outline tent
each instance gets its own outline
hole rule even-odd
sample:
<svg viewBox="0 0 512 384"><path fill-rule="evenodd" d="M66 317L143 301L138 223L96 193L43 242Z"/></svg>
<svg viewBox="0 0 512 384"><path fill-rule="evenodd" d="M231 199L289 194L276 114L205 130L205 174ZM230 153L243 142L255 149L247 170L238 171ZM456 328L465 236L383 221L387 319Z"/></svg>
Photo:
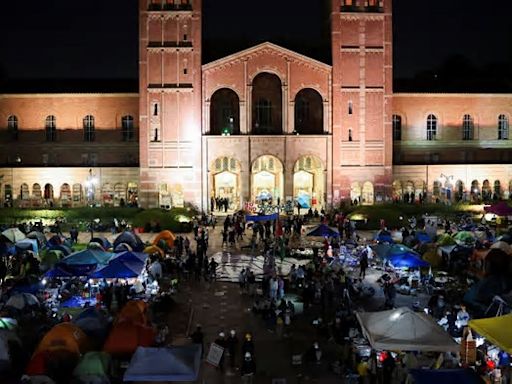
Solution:
<svg viewBox="0 0 512 384"><path fill-rule="evenodd" d="M99 243L105 251L109 249L112 247L112 243L107 239L104 237L93 237L90 242L92 242Z"/></svg>
<svg viewBox="0 0 512 384"><path fill-rule="evenodd" d="M437 244L440 246L448 246L455 245L456 243L452 236L449 236L451 235L445 233L445 234L440 235L437 240Z"/></svg>
<svg viewBox="0 0 512 384"><path fill-rule="evenodd" d="M89 275L89 277L94 279L113 278L135 278L139 276L144 269L145 264L141 262L135 262L123 261L117 258L110 261L109 264L98 269L94 272Z"/></svg>
<svg viewBox="0 0 512 384"><path fill-rule="evenodd" d="M153 254L157 254L161 257L165 256L164 255L164 253L162 249L155 245L151 245L153 246L146 247L144 250L144 253L149 255Z"/></svg>
<svg viewBox="0 0 512 384"><path fill-rule="evenodd" d="M420 255L409 247L399 244L395 244L388 248L386 252L381 256L386 259L390 259L397 256L406 256L420 258Z"/></svg>
<svg viewBox="0 0 512 384"><path fill-rule="evenodd" d="M89 341L85 333L76 325L68 322L64 322L56 325L47 333L40 342L35 352L36 353L43 351L62 350L79 355L88 351L89 349Z"/></svg>
<svg viewBox="0 0 512 384"><path fill-rule="evenodd" d="M432 318L425 314L421 313L417 313L405 307L395 309L386 311L374 312L357 312L356 315L362 329L363 333L373 348L378 350L409 351L458 352L459 346Z"/></svg>
<svg viewBox="0 0 512 384"><path fill-rule="evenodd" d="M430 235L423 231L419 231L415 233L415 239L423 243L428 243L432 242L432 237L431 239Z"/></svg>
<svg viewBox="0 0 512 384"><path fill-rule="evenodd" d="M168 230L164 230L159 233L155 238L152 243L154 245L159 245L162 240L163 240L167 247L170 248L174 246L174 242L176 237L172 232Z"/></svg>
<svg viewBox="0 0 512 384"><path fill-rule="evenodd" d="M505 201L501 201L497 203L490 206L488 206L484 207L484 211L487 213L491 213L496 215L499 216L512 216L512 207L510 207Z"/></svg>
<svg viewBox="0 0 512 384"><path fill-rule="evenodd" d="M467 246L473 246L475 242L476 238L474 233L473 232L465 231L461 231L457 233L453 236L453 237L457 244Z"/></svg>
<svg viewBox="0 0 512 384"><path fill-rule="evenodd" d="M148 326L127 321L123 321L114 325L109 334L103 348L104 351L116 357L124 357L132 355L139 346L148 347L153 345L155 336L155 332L153 328Z"/></svg>
<svg viewBox="0 0 512 384"><path fill-rule="evenodd" d="M472 369L439 369L435 370L425 369L411 369L409 372L413 379L413 384L429 384L433 383L440 384L479 384L484 382Z"/></svg>
<svg viewBox="0 0 512 384"><path fill-rule="evenodd" d="M379 242L386 242L392 244L394 243L394 241L390 232L385 230L381 230L377 232L374 239Z"/></svg>
<svg viewBox="0 0 512 384"><path fill-rule="evenodd" d="M11 361L10 354L9 343L17 343L21 349L22 343L14 331L2 329L0 332L0 372L4 372L9 370Z"/></svg>
<svg viewBox="0 0 512 384"><path fill-rule="evenodd" d="M163 382L176 381L196 381L198 377L201 357L201 347L196 344L182 346L176 346L165 348L148 348L138 347L132 359L129 366L124 375L123 381L159 381Z"/></svg>
<svg viewBox="0 0 512 384"><path fill-rule="evenodd" d="M144 249L144 244L140 238L134 233L129 231L124 231L115 239L114 244L114 251L120 243L124 243L128 244L133 251L140 252Z"/></svg>
<svg viewBox="0 0 512 384"><path fill-rule="evenodd" d="M41 269L46 270L54 266L58 261L64 257L64 255L62 251L58 250L47 250L41 254Z"/></svg>
<svg viewBox="0 0 512 384"><path fill-rule="evenodd" d="M78 378L89 376L98 376L102 377L108 375L111 369L112 362L111 358L107 353L103 352L87 352L81 359L79 363L75 368L72 375Z"/></svg>
<svg viewBox="0 0 512 384"><path fill-rule="evenodd" d="M59 235L55 234L48 240L48 244L51 246L58 245L63 245L64 241L64 238Z"/></svg>
<svg viewBox="0 0 512 384"><path fill-rule="evenodd" d="M56 244L58 245L52 245L47 248L50 250L54 250L61 251L65 257L69 255L73 252L71 248L65 245L61 244Z"/></svg>
<svg viewBox="0 0 512 384"><path fill-rule="evenodd" d="M115 256L111 261L116 260L126 262L136 262L145 263L148 257L149 256L145 253L141 252L137 252L125 251L126 252L117 253Z"/></svg>
<svg viewBox="0 0 512 384"><path fill-rule="evenodd" d="M124 322L128 322L136 324L141 324L145 325L150 323L147 318L148 305L144 301L140 300L132 300L127 303L121 310L116 319L116 323Z"/></svg>
<svg viewBox="0 0 512 384"><path fill-rule="evenodd" d="M84 333L94 341L98 340L102 342L106 339L109 322L105 315L94 307L90 307L85 309L80 313L73 319L73 323L79 327Z"/></svg>
<svg viewBox="0 0 512 384"><path fill-rule="evenodd" d="M473 320L469 320L469 327L490 342L508 353L512 353L512 314L508 314L503 316Z"/></svg>
<svg viewBox="0 0 512 384"><path fill-rule="evenodd" d="M37 254L38 254L39 250L38 241L34 239L25 238L25 239L17 241L15 244L15 246L17 250L26 251L31 251Z"/></svg>
<svg viewBox="0 0 512 384"><path fill-rule="evenodd" d="M322 237L339 237L339 232L329 227L328 225L324 224L320 224L308 233L307 236Z"/></svg>
<svg viewBox="0 0 512 384"><path fill-rule="evenodd" d="M27 238L32 239L34 239L38 241L39 246L45 246L47 241L45 236L44 233L37 231L33 231L27 234Z"/></svg>
<svg viewBox="0 0 512 384"><path fill-rule="evenodd" d="M119 252L131 251L133 250L131 246L129 244L125 243L120 243L114 248L114 252L118 253Z"/></svg>
<svg viewBox="0 0 512 384"><path fill-rule="evenodd" d="M28 293L20 293L14 295L9 298L5 305L6 307L10 307L19 310L23 310L30 307L39 307L39 302L37 297L32 294Z"/></svg>
<svg viewBox="0 0 512 384"><path fill-rule="evenodd" d="M49 278L67 278L79 275L75 275L71 272L69 272L65 270L58 266L55 267L47 271L44 275L44 277Z"/></svg>

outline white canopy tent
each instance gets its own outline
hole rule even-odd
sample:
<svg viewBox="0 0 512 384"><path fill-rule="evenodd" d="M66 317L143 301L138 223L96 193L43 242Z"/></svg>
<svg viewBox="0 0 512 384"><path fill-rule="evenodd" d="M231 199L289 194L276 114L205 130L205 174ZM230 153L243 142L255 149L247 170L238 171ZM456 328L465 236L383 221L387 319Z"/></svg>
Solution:
<svg viewBox="0 0 512 384"><path fill-rule="evenodd" d="M406 307L386 311L374 312L358 312L356 315L362 329L364 335L368 340L373 348L377 350L408 351L457 352L460 347L434 320L424 313L417 313Z"/></svg>

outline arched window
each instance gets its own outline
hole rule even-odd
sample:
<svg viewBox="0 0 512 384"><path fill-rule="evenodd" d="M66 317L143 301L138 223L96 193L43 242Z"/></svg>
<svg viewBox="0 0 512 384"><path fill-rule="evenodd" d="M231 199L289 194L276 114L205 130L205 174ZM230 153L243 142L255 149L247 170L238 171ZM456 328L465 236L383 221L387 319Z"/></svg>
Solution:
<svg viewBox="0 0 512 384"><path fill-rule="evenodd" d="M9 133L10 133L13 140L17 140L18 138L18 120L17 116L13 115L11 115L10 117L9 115L7 122L7 126Z"/></svg>
<svg viewBox="0 0 512 384"><path fill-rule="evenodd" d="M56 136L56 120L55 116L51 115L50 115L46 117L45 121L45 125L46 141L52 141L50 142L56 141L57 137Z"/></svg>
<svg viewBox="0 0 512 384"><path fill-rule="evenodd" d="M252 134L265 134L269 135L282 134L282 86L280 78L276 75L264 72L257 75L253 80L252 97L253 102L252 111Z"/></svg>
<svg viewBox="0 0 512 384"><path fill-rule="evenodd" d="M240 118L239 97L233 90L226 88L221 88L212 95L210 99L210 134L227 136L240 134Z"/></svg>
<svg viewBox="0 0 512 384"><path fill-rule="evenodd" d="M122 117L122 133L123 141L133 141L134 137L134 120L133 116L127 115Z"/></svg>
<svg viewBox="0 0 512 384"><path fill-rule="evenodd" d="M401 116L397 115L393 115L392 118L393 138L393 140L398 141L402 140L402 120Z"/></svg>
<svg viewBox="0 0 512 384"><path fill-rule="evenodd" d="M508 118L506 115L502 114L498 116L498 140L508 140L509 136L509 123Z"/></svg>
<svg viewBox="0 0 512 384"><path fill-rule="evenodd" d="M474 136L474 124L473 119L470 114L465 114L463 117L462 132L463 130L462 139L465 140L473 140Z"/></svg>
<svg viewBox="0 0 512 384"><path fill-rule="evenodd" d="M294 129L296 134L323 134L323 102L322 97L316 90L309 88L305 88L298 92L295 98L295 124Z"/></svg>
<svg viewBox="0 0 512 384"><path fill-rule="evenodd" d="M432 141L432 140L436 140L437 132L437 118L435 115L431 114L427 116L427 140Z"/></svg>
<svg viewBox="0 0 512 384"><path fill-rule="evenodd" d="M93 142L95 139L95 123L94 118L92 115L88 115L84 117L83 122L84 137L84 141L89 142Z"/></svg>

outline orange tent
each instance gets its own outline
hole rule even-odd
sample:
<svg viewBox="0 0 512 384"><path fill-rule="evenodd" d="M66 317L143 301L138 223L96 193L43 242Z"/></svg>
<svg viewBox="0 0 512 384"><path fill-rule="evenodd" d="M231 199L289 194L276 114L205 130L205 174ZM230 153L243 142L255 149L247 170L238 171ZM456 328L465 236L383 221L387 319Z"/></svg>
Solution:
<svg viewBox="0 0 512 384"><path fill-rule="evenodd" d="M61 350L69 352L73 354L79 355L86 352L90 349L89 341L86 335L80 328L73 324L68 322L64 322L56 325L45 335L39 344L34 354L44 351L49 351L49 352Z"/></svg>
<svg viewBox="0 0 512 384"><path fill-rule="evenodd" d="M111 331L105 343L103 350L113 356L131 356L139 346L148 347L153 345L155 337L155 332L153 328L140 324L136 324L129 322L122 322L116 324Z"/></svg>
<svg viewBox="0 0 512 384"><path fill-rule="evenodd" d="M163 239L165 243L169 248L174 246L174 242L176 238L176 237L172 232L168 230L164 230L159 233L153 241L153 245L159 245Z"/></svg>
<svg viewBox="0 0 512 384"><path fill-rule="evenodd" d="M116 324L123 322L126 322L136 324L146 325L149 323L146 315L148 310L147 305L144 301L140 300L132 300L127 303L122 309L118 315L116 319Z"/></svg>
<svg viewBox="0 0 512 384"><path fill-rule="evenodd" d="M144 253L151 255L152 254L158 254L162 259L164 256L164 251L156 245L152 245L150 246L149 246L144 249Z"/></svg>

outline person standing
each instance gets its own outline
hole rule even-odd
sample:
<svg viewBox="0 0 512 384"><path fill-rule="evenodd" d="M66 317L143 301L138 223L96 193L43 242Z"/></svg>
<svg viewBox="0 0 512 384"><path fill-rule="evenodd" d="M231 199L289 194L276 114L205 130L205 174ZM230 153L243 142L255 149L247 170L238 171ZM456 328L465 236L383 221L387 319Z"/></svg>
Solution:
<svg viewBox="0 0 512 384"><path fill-rule="evenodd" d="M362 279L364 279L366 274L366 270L368 267L368 256L366 248L362 253L361 255L360 264L360 270L359 277Z"/></svg>
<svg viewBox="0 0 512 384"><path fill-rule="evenodd" d="M247 351L244 355L244 361L243 361L241 369L242 383L247 384L252 384L256 370L255 362L254 361L251 353Z"/></svg>
<svg viewBox="0 0 512 384"><path fill-rule="evenodd" d="M235 330L232 329L226 341L227 345L227 350L229 354L230 360L230 367L233 371L235 368L236 360L236 356L238 348L239 341Z"/></svg>

